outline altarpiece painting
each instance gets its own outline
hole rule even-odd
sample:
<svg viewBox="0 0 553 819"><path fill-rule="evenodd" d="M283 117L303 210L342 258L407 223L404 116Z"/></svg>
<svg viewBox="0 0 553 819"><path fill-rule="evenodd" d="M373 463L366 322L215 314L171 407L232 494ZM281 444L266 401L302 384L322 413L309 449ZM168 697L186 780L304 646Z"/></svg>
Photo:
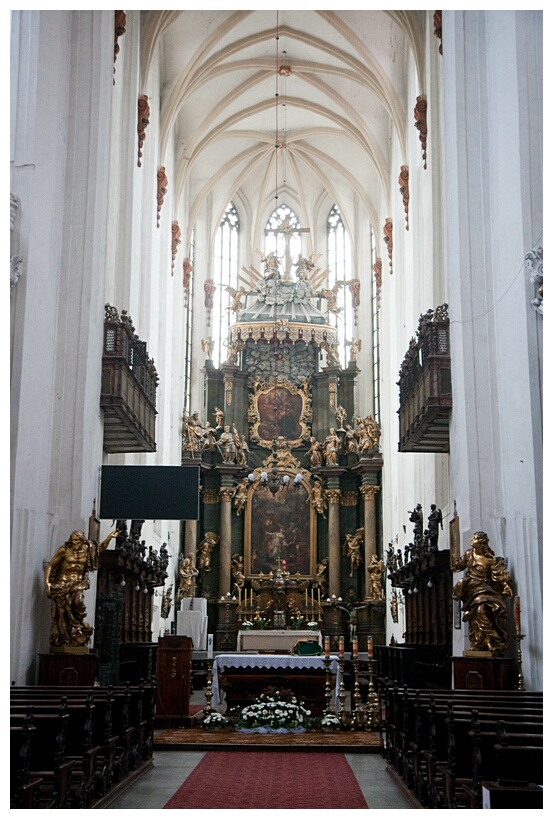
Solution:
<svg viewBox="0 0 553 819"><path fill-rule="evenodd" d="M278 568L282 561L286 560L286 571L293 575L298 574L303 577L311 577L315 574L316 556L316 514L311 505L310 492L304 482L297 488L280 489L275 495L260 485L252 488L245 521L245 562L246 574L250 576L268 573Z"/></svg>

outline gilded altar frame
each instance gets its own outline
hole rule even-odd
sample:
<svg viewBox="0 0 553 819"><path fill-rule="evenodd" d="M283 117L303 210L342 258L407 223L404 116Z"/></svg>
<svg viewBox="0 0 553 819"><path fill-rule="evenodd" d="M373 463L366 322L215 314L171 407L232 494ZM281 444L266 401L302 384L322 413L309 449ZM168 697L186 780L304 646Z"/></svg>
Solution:
<svg viewBox="0 0 553 819"><path fill-rule="evenodd" d="M286 570L293 577L308 579L315 577L316 563L316 538L317 514L311 502L311 487L305 475L296 489L292 485L297 472L279 468L279 476L288 475L290 479L288 488L281 487L274 496L269 489L262 486L258 476L249 489L245 518L244 543L244 570L248 580L276 570L282 560L286 560Z"/></svg>
<svg viewBox="0 0 553 819"><path fill-rule="evenodd" d="M311 399L307 385L297 386L287 379L279 378L270 382L258 382L249 397L248 420L250 424L250 441L271 449L276 438L285 439L289 448L297 447L310 438L310 426L312 419Z"/></svg>

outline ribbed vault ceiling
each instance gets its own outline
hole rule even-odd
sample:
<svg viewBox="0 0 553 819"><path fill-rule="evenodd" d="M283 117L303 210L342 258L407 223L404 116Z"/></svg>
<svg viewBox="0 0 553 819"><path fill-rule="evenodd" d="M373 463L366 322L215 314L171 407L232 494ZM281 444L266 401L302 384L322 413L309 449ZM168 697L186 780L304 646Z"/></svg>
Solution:
<svg viewBox="0 0 553 819"><path fill-rule="evenodd" d="M336 201L351 231L357 211L365 212L375 225L382 205L387 209L392 195L390 180L395 179L405 158L407 129L414 127L413 110L416 97L425 88L407 88L407 66L411 63L421 77L424 13L416 11L146 11L142 49L142 84L146 89L156 48L162 54L160 85L161 162L172 166L175 201L185 198L190 227L207 199L212 202L212 226L213 230L231 198L248 204L253 227L252 236L259 236L275 203L275 193L278 188L278 204L290 204L307 227L320 208ZM391 156L392 143L398 145L402 157ZM283 65L291 68L288 77L278 72Z"/></svg>

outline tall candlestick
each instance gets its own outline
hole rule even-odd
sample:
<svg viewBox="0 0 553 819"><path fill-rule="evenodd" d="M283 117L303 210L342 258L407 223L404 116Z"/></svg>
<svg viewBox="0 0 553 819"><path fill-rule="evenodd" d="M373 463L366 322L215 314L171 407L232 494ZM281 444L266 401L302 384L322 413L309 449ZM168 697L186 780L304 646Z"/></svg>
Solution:
<svg viewBox="0 0 553 819"><path fill-rule="evenodd" d="M340 635L339 640L339 657L343 659L344 653L344 637Z"/></svg>
<svg viewBox="0 0 553 819"><path fill-rule="evenodd" d="M520 601L520 597L515 595L514 602L515 610L515 614L516 634L519 635L521 634L521 620Z"/></svg>
<svg viewBox="0 0 553 819"><path fill-rule="evenodd" d="M330 638L329 636L325 636L324 641L324 649L325 657L330 657Z"/></svg>
<svg viewBox="0 0 553 819"><path fill-rule="evenodd" d="M368 658L372 660L374 652L373 645L373 639L370 635L367 639L367 648Z"/></svg>

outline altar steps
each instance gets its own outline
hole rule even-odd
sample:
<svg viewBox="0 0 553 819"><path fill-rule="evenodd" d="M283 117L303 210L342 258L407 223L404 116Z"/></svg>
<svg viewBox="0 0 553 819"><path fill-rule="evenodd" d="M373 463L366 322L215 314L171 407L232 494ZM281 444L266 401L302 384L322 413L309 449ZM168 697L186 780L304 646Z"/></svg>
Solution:
<svg viewBox="0 0 553 819"><path fill-rule="evenodd" d="M170 728L154 731L154 750L230 750L234 748L238 750L264 750L300 750L327 751L350 753L380 753L382 748L380 733L368 731L338 731L334 733L328 733L321 731L310 731L304 734L244 734L233 730L208 731L197 728Z"/></svg>

